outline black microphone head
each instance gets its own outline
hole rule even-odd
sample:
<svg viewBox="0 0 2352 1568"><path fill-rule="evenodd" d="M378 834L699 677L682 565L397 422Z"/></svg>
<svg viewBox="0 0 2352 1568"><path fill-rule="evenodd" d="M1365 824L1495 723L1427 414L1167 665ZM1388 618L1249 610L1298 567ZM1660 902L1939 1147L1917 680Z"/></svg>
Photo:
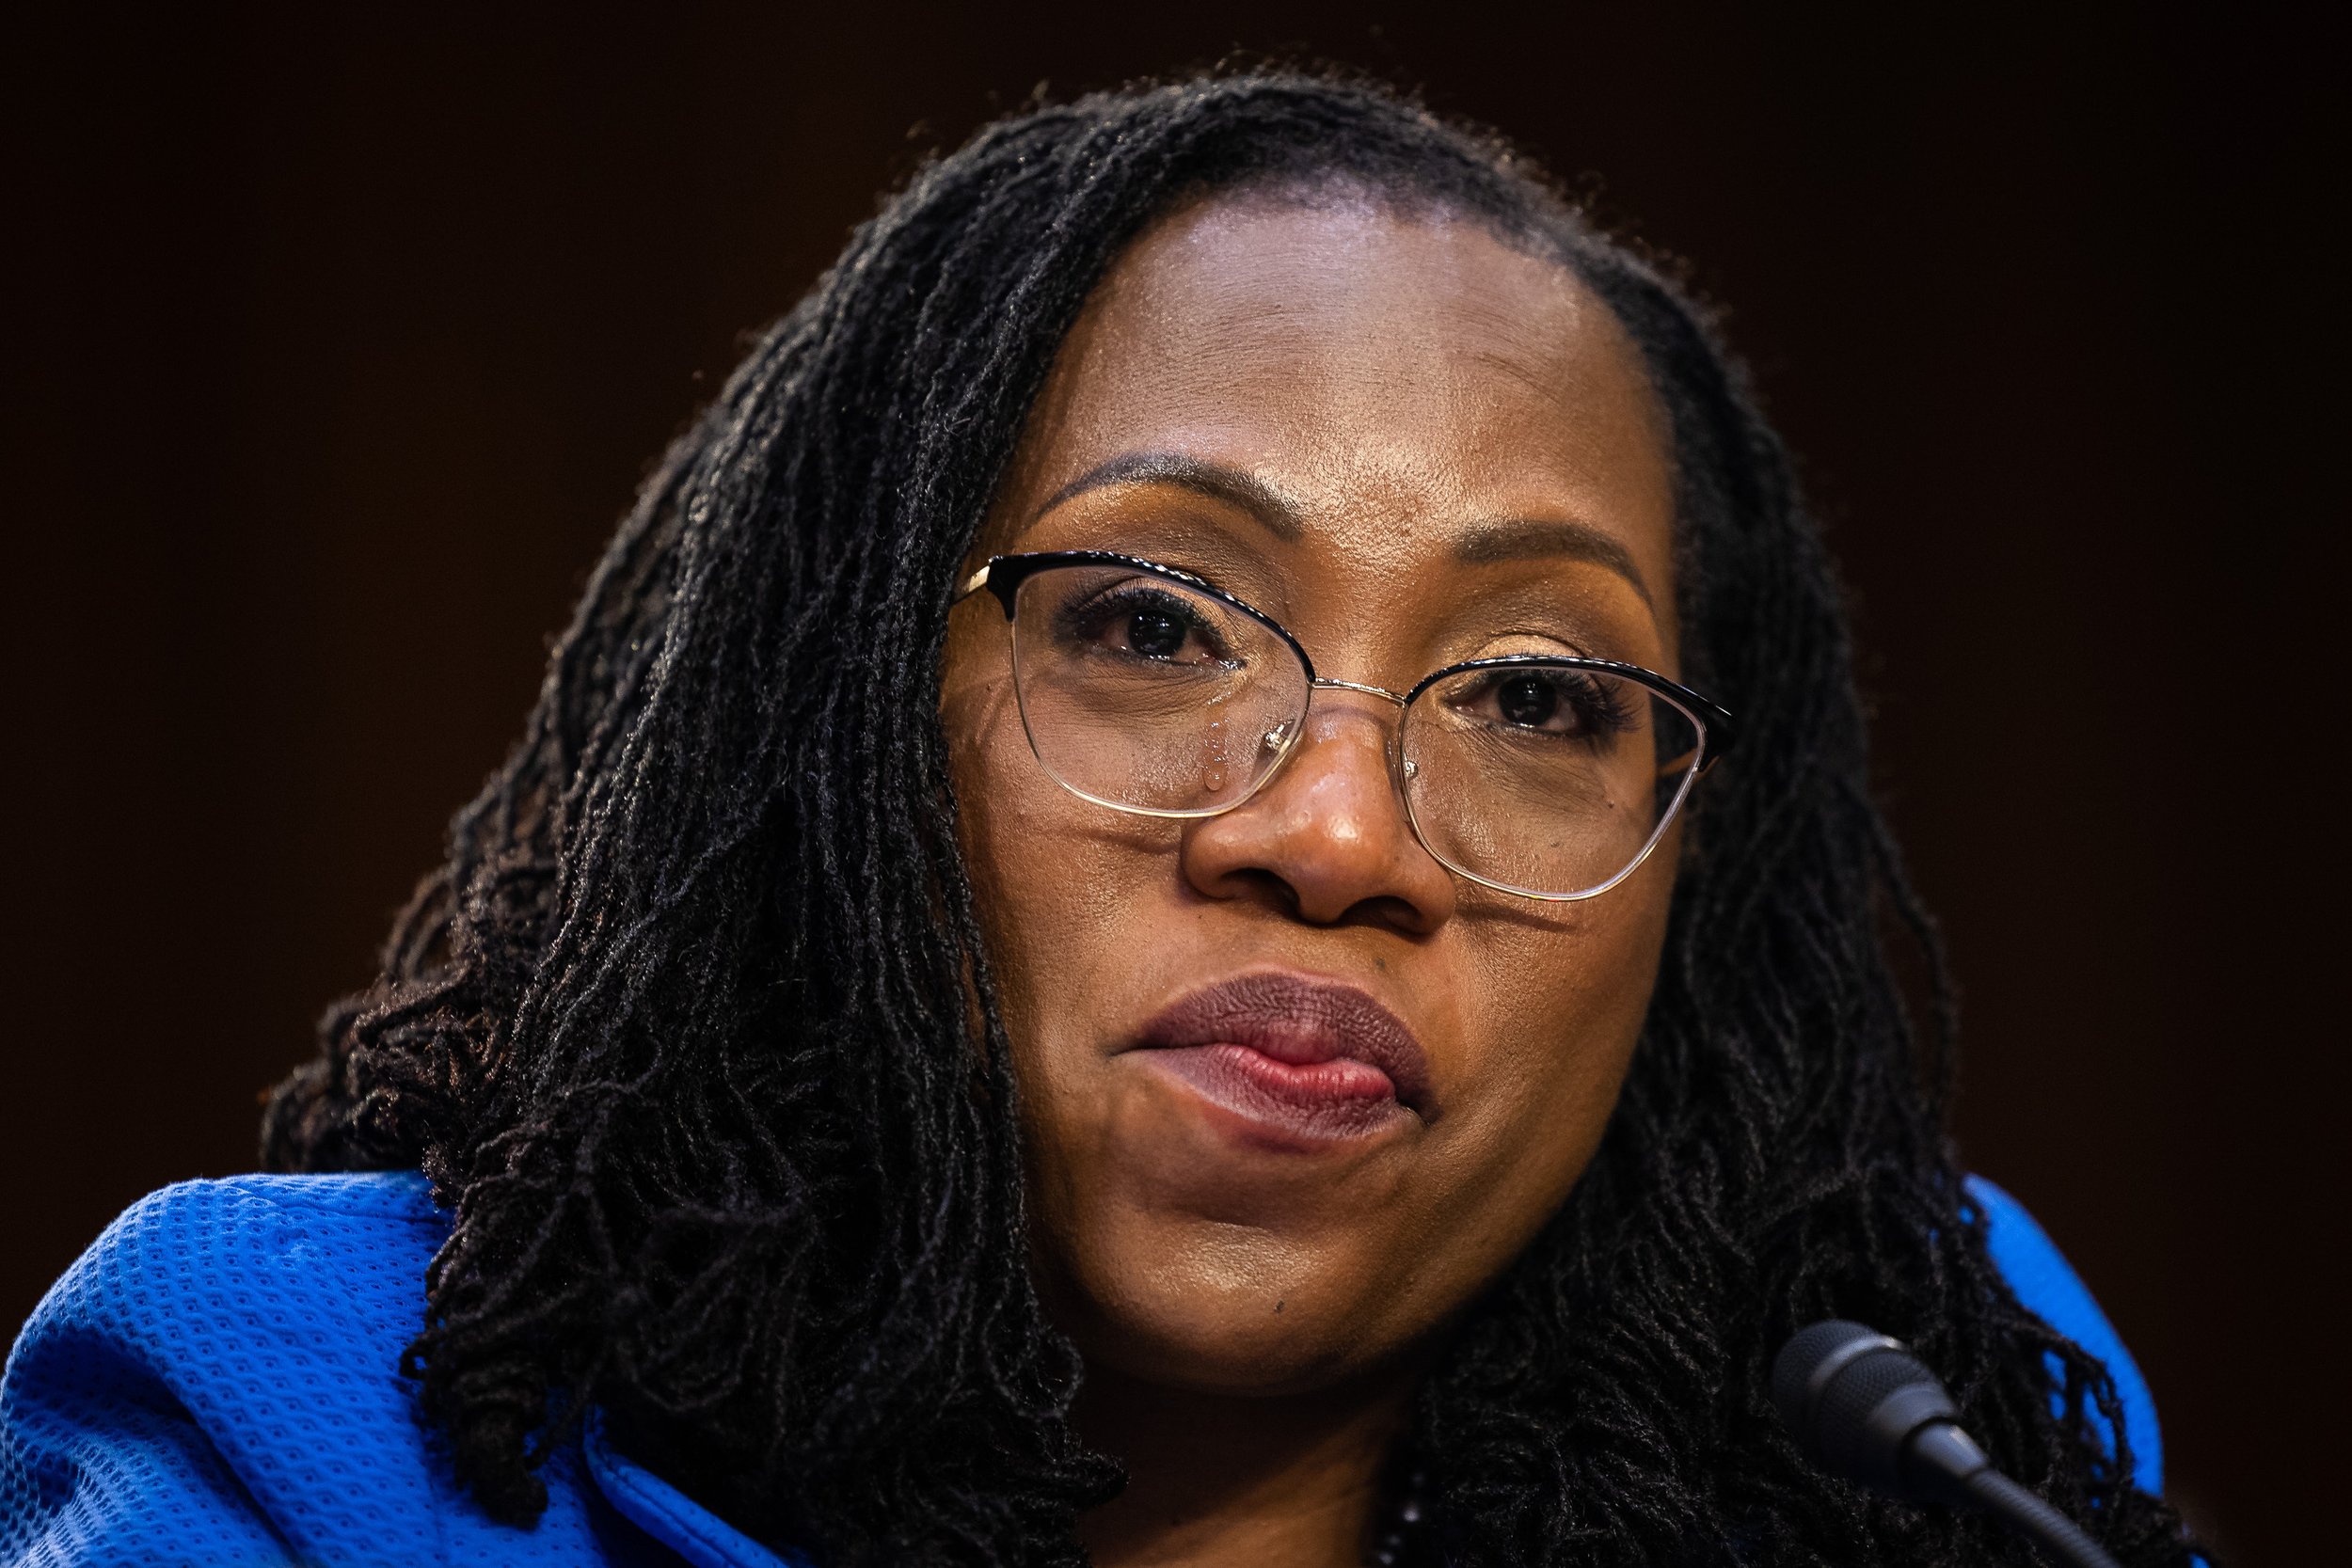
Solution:
<svg viewBox="0 0 2352 1568"><path fill-rule="evenodd" d="M1828 1470L1891 1495L1921 1501L1939 1494L1906 1473L1905 1448L1924 1426L1956 1420L1957 1409L1939 1379L1900 1342L1857 1323L1833 1319L1809 1325L1791 1338L1774 1357L1772 1399L1804 1456Z"/></svg>
<svg viewBox="0 0 2352 1568"><path fill-rule="evenodd" d="M1891 1346L1897 1343L1866 1325L1846 1320L1827 1320L1814 1323L1788 1338L1774 1358L1772 1380L1772 1399L1783 1421L1809 1460L1819 1456L1811 1435L1816 1370L1834 1362L1841 1364L1849 1346L1870 1344Z"/></svg>

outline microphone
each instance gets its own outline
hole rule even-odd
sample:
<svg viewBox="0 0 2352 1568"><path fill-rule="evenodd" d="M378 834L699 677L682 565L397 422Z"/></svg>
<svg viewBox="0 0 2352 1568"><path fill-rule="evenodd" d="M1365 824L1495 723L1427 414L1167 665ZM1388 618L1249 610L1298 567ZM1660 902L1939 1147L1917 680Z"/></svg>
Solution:
<svg viewBox="0 0 2352 1568"><path fill-rule="evenodd" d="M2113 1559L2082 1529L2037 1496L2001 1474L1958 1423L1958 1409L1938 1377L1899 1341L1855 1322L1831 1320L1813 1323L1789 1338L1774 1358L1772 1389L1772 1402L1806 1460L1831 1472L1902 1500L1981 1509L2044 1550L2056 1560L2078 1568L2118 1568Z"/></svg>

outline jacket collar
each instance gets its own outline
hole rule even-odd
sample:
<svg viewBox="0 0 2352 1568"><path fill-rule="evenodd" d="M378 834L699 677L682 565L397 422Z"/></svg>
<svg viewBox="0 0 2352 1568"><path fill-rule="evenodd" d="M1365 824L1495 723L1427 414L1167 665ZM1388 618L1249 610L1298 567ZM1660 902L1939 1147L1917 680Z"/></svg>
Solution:
<svg viewBox="0 0 2352 1568"><path fill-rule="evenodd" d="M812 1568L805 1559L781 1554L746 1535L615 1449L609 1439L602 1410L590 1411L580 1437L586 1467L597 1489L619 1513L658 1543L671 1549L694 1568Z"/></svg>

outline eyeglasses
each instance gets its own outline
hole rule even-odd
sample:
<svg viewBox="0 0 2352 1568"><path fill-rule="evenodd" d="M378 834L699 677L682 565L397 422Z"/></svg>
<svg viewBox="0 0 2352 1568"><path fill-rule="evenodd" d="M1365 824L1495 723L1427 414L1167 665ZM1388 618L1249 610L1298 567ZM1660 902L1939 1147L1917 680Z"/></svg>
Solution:
<svg viewBox="0 0 2352 1568"><path fill-rule="evenodd" d="M1302 645L1276 620L1194 574L1110 551L1068 551L995 556L961 586L961 599L985 588L1000 602L1009 622L1016 698L1031 749L1047 774L1073 795L1122 812L1170 818L1204 818L1236 809L1268 783L1297 746L1316 689L1340 689L1382 698L1402 709L1388 754L1413 833L1437 860L1467 879L1514 895L1557 902L1593 897L1624 880L1656 847L1696 780L1729 745L1733 721L1724 708L1672 680L1637 666L1589 657L1521 655L1473 659L1437 670L1406 692L1317 676Z"/></svg>

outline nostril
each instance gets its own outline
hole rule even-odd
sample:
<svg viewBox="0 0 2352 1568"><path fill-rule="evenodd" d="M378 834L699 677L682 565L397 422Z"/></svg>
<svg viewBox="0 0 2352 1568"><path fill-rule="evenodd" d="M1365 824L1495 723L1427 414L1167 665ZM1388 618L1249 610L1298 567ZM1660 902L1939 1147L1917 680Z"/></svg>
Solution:
<svg viewBox="0 0 2352 1568"><path fill-rule="evenodd" d="M1241 867L1226 874L1231 892L1239 893L1247 891L1270 901L1293 918L1303 918L1302 902L1298 889L1274 870L1257 867Z"/></svg>

